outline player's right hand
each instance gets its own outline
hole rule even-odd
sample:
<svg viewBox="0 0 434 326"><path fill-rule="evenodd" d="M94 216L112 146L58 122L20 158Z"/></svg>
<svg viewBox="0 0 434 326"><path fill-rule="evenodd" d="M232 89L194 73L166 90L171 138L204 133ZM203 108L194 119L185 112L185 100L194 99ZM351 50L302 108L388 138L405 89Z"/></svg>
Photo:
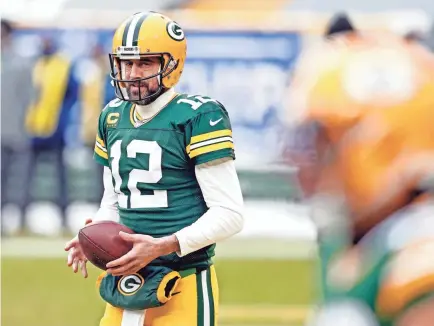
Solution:
<svg viewBox="0 0 434 326"><path fill-rule="evenodd" d="M74 273L77 273L79 267L84 278L87 278L88 274L86 265L87 259L83 252L83 251L78 239L78 235L73 238L73 239L66 243L64 250L69 252L67 262L68 267L72 267ZM84 225L86 225L92 222L92 219L87 219Z"/></svg>

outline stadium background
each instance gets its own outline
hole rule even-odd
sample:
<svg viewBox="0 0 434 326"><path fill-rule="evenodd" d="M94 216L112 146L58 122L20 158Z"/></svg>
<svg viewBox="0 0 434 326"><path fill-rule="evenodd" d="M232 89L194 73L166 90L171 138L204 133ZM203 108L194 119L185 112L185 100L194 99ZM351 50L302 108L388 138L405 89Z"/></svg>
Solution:
<svg viewBox="0 0 434 326"><path fill-rule="evenodd" d="M304 46L320 36L333 13L347 9L358 28L375 30L391 30L402 35L411 32L419 32L432 45L431 18L434 13L434 3L426 1L347 1L344 8L339 5L339 1L221 0L108 1L33 1L19 0L2 3L3 17L12 20L18 28L13 35L13 48L28 62L35 62L43 49L42 40L50 39L55 45L56 52L67 55L71 62L71 73L78 85L77 97L70 109L67 127L63 130L65 142L63 162L67 173L68 206L65 213L66 229L62 229L60 209L56 203L56 196L59 192L56 171L50 151L46 153L36 162L14 161L2 192L6 194L2 212L2 325L9 326L31 324L37 326L96 325L103 308L92 283L98 272L93 268L90 279L85 281L67 269L62 249L65 241L97 210L99 197L99 171L92 159L92 148L89 133L95 123L86 119L90 111L100 110L112 97L112 89L107 74L111 37L115 26L132 13L144 10L162 11L180 23L188 37L188 58L178 91L212 96L224 103L229 112L233 125L237 156L236 163L246 202L246 228L240 235L218 246L216 263L221 287L221 325L301 325L315 297L315 244L315 230L307 217L307 208L298 204L300 196L291 159L295 155L309 161L312 155L303 135L284 128L283 116L291 111L285 107L285 89L289 86L291 70ZM33 201L22 217L18 204L25 188L29 188ZM34 181L22 180L29 163L36 165ZM96 98L86 96L96 89L101 90ZM2 99L2 120L8 107L4 107ZM19 227L19 220L24 220L24 228Z"/></svg>

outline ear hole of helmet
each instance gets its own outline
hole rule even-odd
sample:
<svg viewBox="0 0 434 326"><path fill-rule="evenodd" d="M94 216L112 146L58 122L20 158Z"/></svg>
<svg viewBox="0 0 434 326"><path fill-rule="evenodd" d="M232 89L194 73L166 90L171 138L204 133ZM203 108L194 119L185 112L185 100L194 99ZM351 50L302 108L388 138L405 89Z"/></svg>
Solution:
<svg viewBox="0 0 434 326"><path fill-rule="evenodd" d="M166 55L163 55L164 60L163 67L166 66L166 69L162 76L163 78L167 76L175 70L178 65L178 62L171 56L164 54Z"/></svg>
<svg viewBox="0 0 434 326"><path fill-rule="evenodd" d="M173 70L175 70L178 65L178 62L172 57L167 56L167 57L164 59L168 61L166 71L164 75L165 76L169 75Z"/></svg>
<svg viewBox="0 0 434 326"><path fill-rule="evenodd" d="M167 55L163 55L164 59L164 66L166 66L166 68L162 76L163 82L162 80L163 87L168 88L165 84L165 82L164 78L170 75L178 66L178 61L176 60L171 56Z"/></svg>

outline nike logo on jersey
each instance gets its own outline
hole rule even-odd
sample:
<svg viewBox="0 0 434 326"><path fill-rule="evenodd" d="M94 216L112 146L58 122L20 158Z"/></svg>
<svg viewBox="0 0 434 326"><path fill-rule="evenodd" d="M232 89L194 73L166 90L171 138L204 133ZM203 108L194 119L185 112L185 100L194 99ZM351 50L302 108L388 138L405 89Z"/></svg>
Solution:
<svg viewBox="0 0 434 326"><path fill-rule="evenodd" d="M221 118L215 121L210 120L210 125L213 126L214 126L220 122L223 118Z"/></svg>

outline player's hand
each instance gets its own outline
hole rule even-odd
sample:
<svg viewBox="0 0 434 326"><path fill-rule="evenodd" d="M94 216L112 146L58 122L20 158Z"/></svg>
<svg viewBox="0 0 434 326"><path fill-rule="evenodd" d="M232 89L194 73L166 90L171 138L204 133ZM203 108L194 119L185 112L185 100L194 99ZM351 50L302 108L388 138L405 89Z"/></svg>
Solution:
<svg viewBox="0 0 434 326"><path fill-rule="evenodd" d="M74 273L77 273L79 267L84 278L88 278L87 266L86 268L87 259L83 252L83 251L78 239L78 235L73 238L73 239L66 243L64 250L69 252L67 260L67 265L73 269ZM84 225L86 225L92 222L92 219L87 219Z"/></svg>
<svg viewBox="0 0 434 326"><path fill-rule="evenodd" d="M113 261L109 262L106 266L108 268L107 272L115 276L127 275L135 273L150 263L150 262L159 257L178 250L179 246L177 239L174 235L161 238L154 238L151 236L139 234L129 234L121 231L119 234L122 239L133 244L133 248L125 255Z"/></svg>

